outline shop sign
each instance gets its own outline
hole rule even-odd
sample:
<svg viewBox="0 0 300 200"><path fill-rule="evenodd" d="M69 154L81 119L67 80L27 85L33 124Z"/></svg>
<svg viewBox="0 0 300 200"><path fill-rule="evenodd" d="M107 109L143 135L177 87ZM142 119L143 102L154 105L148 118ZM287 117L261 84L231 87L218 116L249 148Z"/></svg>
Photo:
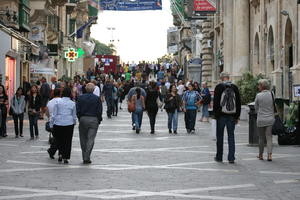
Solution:
<svg viewBox="0 0 300 200"><path fill-rule="evenodd" d="M50 75L54 75L54 72L53 68L39 67L39 65L37 64L31 64L30 69L30 73L35 74L41 74Z"/></svg>
<svg viewBox="0 0 300 200"><path fill-rule="evenodd" d="M69 62L73 62L79 57L78 55L78 51L73 48L69 48L67 51L66 53L65 51L65 57Z"/></svg>
<svg viewBox="0 0 300 200"><path fill-rule="evenodd" d="M126 11L130 11L149 10L162 10L162 0L101 0L100 3L100 8L104 10L109 10Z"/></svg>
<svg viewBox="0 0 300 200"><path fill-rule="evenodd" d="M300 96L300 85L294 85L294 96L299 98Z"/></svg>
<svg viewBox="0 0 300 200"><path fill-rule="evenodd" d="M194 11L199 12L216 12L216 0L194 0Z"/></svg>

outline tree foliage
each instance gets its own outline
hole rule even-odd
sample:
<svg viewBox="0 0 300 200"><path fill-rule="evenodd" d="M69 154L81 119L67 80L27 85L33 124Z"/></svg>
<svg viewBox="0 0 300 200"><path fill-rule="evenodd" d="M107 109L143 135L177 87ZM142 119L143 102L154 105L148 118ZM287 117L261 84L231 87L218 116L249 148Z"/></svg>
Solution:
<svg viewBox="0 0 300 200"><path fill-rule="evenodd" d="M95 39L92 39L95 44L95 48L93 54L96 55L111 55L113 54L115 50L112 47L108 46L107 45L102 43Z"/></svg>
<svg viewBox="0 0 300 200"><path fill-rule="evenodd" d="M254 101L257 93L258 93L258 81L265 77L261 74L260 74L256 76L253 75L249 72L245 73L244 73L242 77L238 82L237 80L237 85L239 89L241 98L241 101L242 105L246 105Z"/></svg>
<svg viewBox="0 0 300 200"><path fill-rule="evenodd" d="M167 54L163 56L159 58L158 57L158 62L161 63L166 62L167 63L171 63L173 59L173 56L171 54Z"/></svg>

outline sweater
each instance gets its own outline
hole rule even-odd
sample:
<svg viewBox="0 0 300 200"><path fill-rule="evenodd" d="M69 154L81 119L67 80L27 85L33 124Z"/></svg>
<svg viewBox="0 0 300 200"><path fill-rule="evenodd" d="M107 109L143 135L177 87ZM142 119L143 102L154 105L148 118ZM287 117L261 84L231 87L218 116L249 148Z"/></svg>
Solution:
<svg viewBox="0 0 300 200"><path fill-rule="evenodd" d="M226 88L224 83L221 83L216 86L214 91L213 106L213 112L215 119L219 119L222 116L232 116L237 120L239 119L241 111L241 102L240 95L238 87L234 84L230 83L232 84L232 87L235 93L236 101L236 113L234 114L227 114L222 112L221 101L221 97L223 92Z"/></svg>

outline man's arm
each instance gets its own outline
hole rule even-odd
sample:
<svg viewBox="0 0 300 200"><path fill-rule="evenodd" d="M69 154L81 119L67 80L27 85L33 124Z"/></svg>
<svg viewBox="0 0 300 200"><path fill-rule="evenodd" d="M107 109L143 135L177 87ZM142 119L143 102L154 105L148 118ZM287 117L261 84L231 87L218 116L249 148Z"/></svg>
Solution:
<svg viewBox="0 0 300 200"><path fill-rule="evenodd" d="M235 84L234 87L236 98L236 113L235 117L237 121L240 117L241 109L241 100L239 90L237 86Z"/></svg>

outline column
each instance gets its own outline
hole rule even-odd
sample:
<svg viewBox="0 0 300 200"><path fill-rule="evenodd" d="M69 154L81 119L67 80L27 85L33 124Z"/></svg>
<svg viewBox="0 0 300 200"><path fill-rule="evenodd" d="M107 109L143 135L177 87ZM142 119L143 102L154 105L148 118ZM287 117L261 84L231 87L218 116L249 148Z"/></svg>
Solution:
<svg viewBox="0 0 300 200"><path fill-rule="evenodd" d="M244 72L249 71L250 60L249 55L250 57L249 34L249 19L249 12L250 10L248 1L243 0L241 1L234 1L234 20L233 18L234 23L233 25L234 29L233 30L234 34L233 53L233 61L232 70L231 72L234 79L241 77L241 76Z"/></svg>
<svg viewBox="0 0 300 200"><path fill-rule="evenodd" d="M224 2L224 71L231 73L232 71L232 67L233 61L232 63L233 55L233 0L223 0Z"/></svg>

